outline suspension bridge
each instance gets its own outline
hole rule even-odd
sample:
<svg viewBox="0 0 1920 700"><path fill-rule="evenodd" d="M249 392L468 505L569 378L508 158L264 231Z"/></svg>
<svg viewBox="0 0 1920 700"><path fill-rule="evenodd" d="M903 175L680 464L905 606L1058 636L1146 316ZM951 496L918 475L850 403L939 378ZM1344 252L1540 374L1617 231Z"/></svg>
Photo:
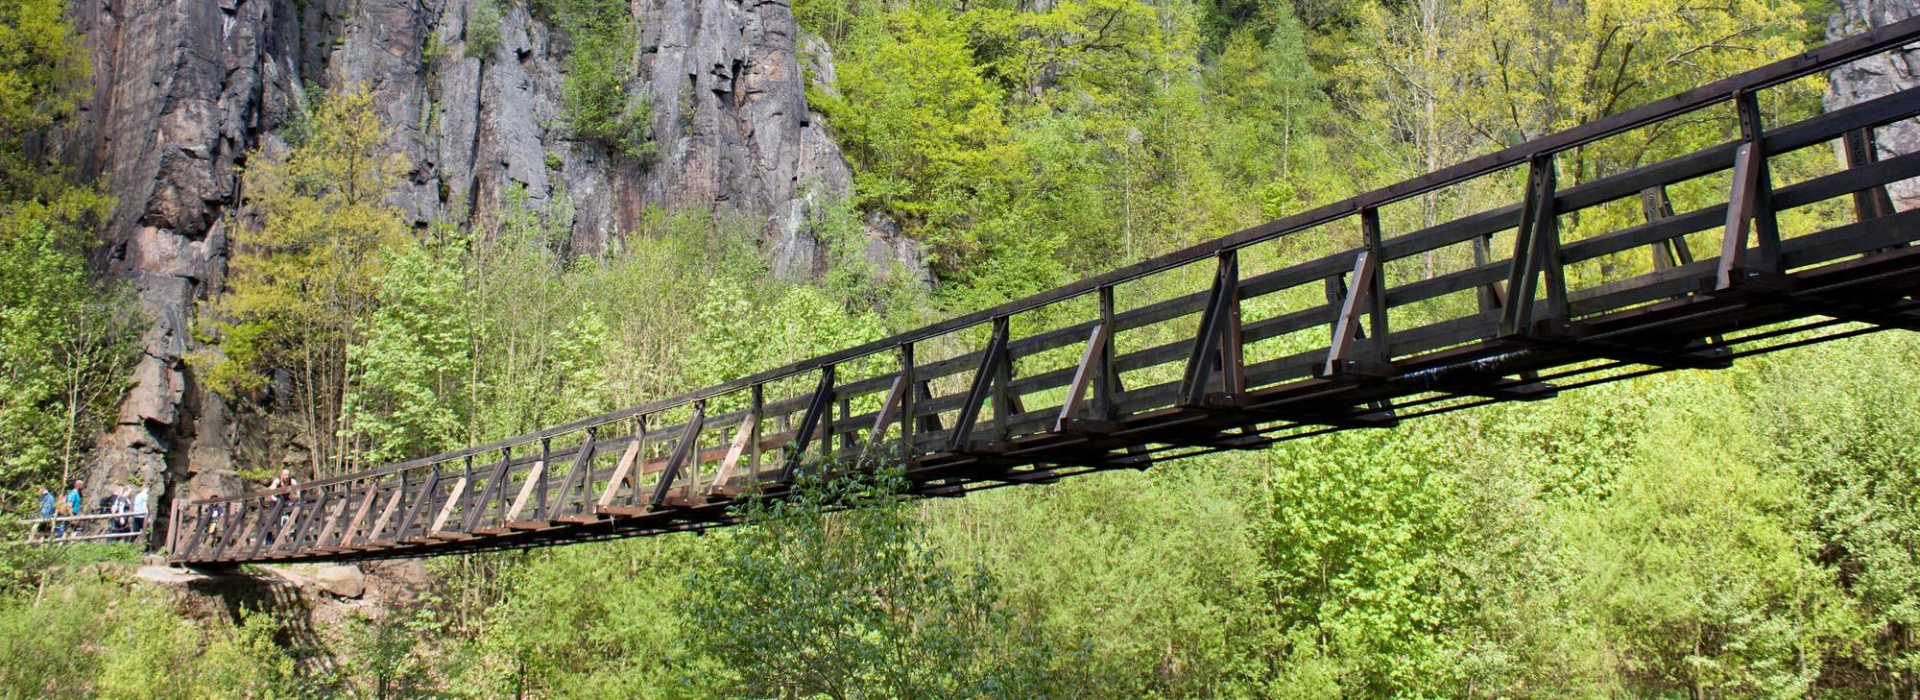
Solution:
<svg viewBox="0 0 1920 700"><path fill-rule="evenodd" d="M1674 369L1723 369L1740 357L1891 328L1920 328L1920 211L1897 209L1887 187L1920 175L1920 153L1880 157L1875 130L1920 114L1920 89L1905 90L1789 123L1767 124L1760 106L1769 93L1859 60L1882 60L1920 39L1920 18L1878 28L1740 75L1427 174L1010 303L755 375L492 443L275 490L171 505L164 537L171 561L193 566L414 557L542 546L713 528L739 522L746 498L783 498L800 479L898 467L915 496L946 497L1230 450L1248 450L1338 430L1390 428L1413 418L1500 402L1544 400L1571 389ZM1715 122L1729 138L1720 144L1565 186L1558 181L1571 154ZM1490 203L1458 218L1413 226L1420 200Z"/></svg>

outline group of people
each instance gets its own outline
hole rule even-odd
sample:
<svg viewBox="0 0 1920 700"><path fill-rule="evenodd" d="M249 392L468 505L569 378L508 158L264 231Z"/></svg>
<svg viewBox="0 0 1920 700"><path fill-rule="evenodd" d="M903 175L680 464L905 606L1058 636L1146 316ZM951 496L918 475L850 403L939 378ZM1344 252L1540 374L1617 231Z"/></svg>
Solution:
<svg viewBox="0 0 1920 700"><path fill-rule="evenodd" d="M144 486L135 494L128 496L130 488L126 486L116 486L100 497L92 514L85 512L84 481L74 480L64 497L57 497L51 489L43 486L40 490L39 516L41 520L50 522L41 524L42 532L50 523L53 537L64 537L84 531L80 524L57 519L80 515L114 515L123 516L107 519L106 535L144 532L149 511L150 491Z"/></svg>

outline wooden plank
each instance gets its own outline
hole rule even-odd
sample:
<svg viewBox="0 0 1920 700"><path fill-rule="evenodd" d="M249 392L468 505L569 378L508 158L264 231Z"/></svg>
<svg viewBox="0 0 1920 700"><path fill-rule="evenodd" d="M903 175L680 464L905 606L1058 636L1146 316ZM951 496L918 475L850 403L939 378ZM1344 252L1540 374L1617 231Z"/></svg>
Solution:
<svg viewBox="0 0 1920 700"><path fill-rule="evenodd" d="M468 505L466 516L461 525L461 531L472 532L477 528L484 517L490 502L499 502L502 515L507 505L504 485L506 476L509 472L512 460L510 452L506 452L490 473L484 477L483 487L476 490L474 502Z"/></svg>
<svg viewBox="0 0 1920 700"><path fill-rule="evenodd" d="M356 534L367 516L380 491L379 484L375 482L369 484L367 490L354 514L342 532L335 546L340 547L347 547L353 545Z"/></svg>
<svg viewBox="0 0 1920 700"><path fill-rule="evenodd" d="M720 467L716 472L709 491L716 493L725 488L734 475L753 438L758 433L759 419L758 414L749 414L737 430L735 435L722 459ZM609 505L604 500L601 506ZM755 447L754 452L759 452Z"/></svg>
<svg viewBox="0 0 1920 700"><path fill-rule="evenodd" d="M604 491L597 501L597 506L602 507L611 505L622 483L630 480L629 473L633 467L640 452L643 440L636 439L631 442L623 453ZM637 495L639 491L639 483L631 483L631 492Z"/></svg>
<svg viewBox="0 0 1920 700"><path fill-rule="evenodd" d="M409 502L396 528L395 539L404 542L409 540L415 533L415 525L419 520L424 508L429 508L436 497L440 479L440 471L437 466L429 472L426 479L419 488L418 495Z"/></svg>
<svg viewBox="0 0 1920 700"><path fill-rule="evenodd" d="M329 539L334 538L336 531L353 507L354 503L351 482L344 487L342 497L338 499L332 514L325 517L326 524L314 538L313 545L315 549L326 547Z"/></svg>
<svg viewBox="0 0 1920 700"><path fill-rule="evenodd" d="M1365 301L1364 297L1372 287L1373 275L1377 274L1377 266L1370 251L1363 251L1356 257L1348 288L1341 302L1326 355L1323 371L1329 376L1341 373L1346 363L1351 357L1357 340L1358 318Z"/></svg>
<svg viewBox="0 0 1920 700"><path fill-rule="evenodd" d="M879 410L870 414L873 418L867 439L855 464L864 465L884 441L887 427L894 419L909 392L910 385L907 372L897 373L890 389Z"/></svg>
<svg viewBox="0 0 1920 700"><path fill-rule="evenodd" d="M363 539L362 544L372 544L380 540L380 535L387 530L403 496L403 489L397 486L376 520L372 529L368 531Z"/></svg>
<svg viewBox="0 0 1920 700"><path fill-rule="evenodd" d="M1094 377L1099 369L1099 364L1108 344L1109 335L1105 324L1097 324L1088 339L1086 347L1070 381L1065 400L1061 406L1055 422L1055 431L1063 430L1067 421L1077 415Z"/></svg>
<svg viewBox="0 0 1920 700"><path fill-rule="evenodd" d="M546 460L539 460L534 463L520 489L517 496L503 519L504 522L509 523L520 519L526 505L543 474Z"/></svg>
<svg viewBox="0 0 1920 700"><path fill-rule="evenodd" d="M444 505L426 532L430 535L443 531L446 522L450 517L465 494L470 481L468 476L464 475L459 477L449 494Z"/></svg>
<svg viewBox="0 0 1920 700"><path fill-rule="evenodd" d="M680 471L686 467L687 459L697 445L704 419L704 402L695 403L695 412L686 424L657 482L655 490L649 501L649 505L656 508L665 503L674 483L679 477ZM689 484L694 485L698 478L697 471L688 475Z"/></svg>
<svg viewBox="0 0 1920 700"><path fill-rule="evenodd" d="M592 512L587 494L591 488L589 463L595 451L595 436L591 428L587 433L585 442L575 452L566 480L562 482L559 493L562 503L554 505L574 505L573 513ZM541 517L552 519L561 512L557 509L550 509L541 513ZM578 499L573 496L577 491L580 495Z"/></svg>

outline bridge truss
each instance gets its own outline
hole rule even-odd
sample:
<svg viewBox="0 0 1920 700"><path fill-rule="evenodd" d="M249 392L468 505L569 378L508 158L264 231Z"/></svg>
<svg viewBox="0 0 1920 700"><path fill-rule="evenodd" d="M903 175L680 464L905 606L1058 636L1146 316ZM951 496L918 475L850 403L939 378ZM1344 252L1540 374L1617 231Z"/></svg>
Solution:
<svg viewBox="0 0 1920 700"><path fill-rule="evenodd" d="M1727 367L1738 357L1883 329L1920 327L1920 211L1895 209L1886 186L1920 176L1920 153L1876 159L1875 129L1920 115L1920 88L1777 126L1764 123L1760 106L1770 90L1920 41L1920 18L1876 29L1731 78L1425 175L1001 306L720 385L497 442L278 490L174 505L166 547L173 561L194 565L409 557L539 546L701 529L735 523L744 498L781 498L803 474L828 475L899 465L916 496L950 496L1227 450L1253 449L1337 430L1371 427L1494 402L1541 400L1572 388L1673 369ZM1613 139L1713 118L1739 125L1737 139L1626 171L1560 187L1568 156ZM1423 196L1505 204L1401 233L1386 230ZM1771 171L1784 158L1824 146L1842 154L1828 170L1788 183ZM1326 240L1352 240L1347 250L1313 250Z"/></svg>

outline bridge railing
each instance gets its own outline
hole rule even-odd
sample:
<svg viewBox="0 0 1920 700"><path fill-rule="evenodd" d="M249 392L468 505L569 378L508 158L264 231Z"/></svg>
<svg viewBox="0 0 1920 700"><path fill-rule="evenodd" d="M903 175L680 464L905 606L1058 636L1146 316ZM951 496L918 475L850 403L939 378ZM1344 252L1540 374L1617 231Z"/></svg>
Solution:
<svg viewBox="0 0 1920 700"><path fill-rule="evenodd" d="M1396 399L1411 391L1534 399L1554 390L1534 369L1573 357L1616 363L1715 367L1738 338L1623 334L1603 324L1670 301L1767 288L1784 276L1913 242L1917 213L1894 211L1885 185L1920 176L1920 153L1875 160L1873 129L1920 114L1920 90L1908 90L1779 126L1764 124L1763 92L1920 39L1920 18L1888 26L1592 123L1008 304L727 383L498 442L284 489L184 504L174 510L169 551L186 561L237 561L415 549L506 536L587 539L710 526L732 517L709 510L751 491L778 493L808 471L870 468L881 461L1010 466L1031 437L1053 436L1044 466L994 477L1001 482L1056 479L1063 467L1143 467L1168 453L1260 444L1325 428L1392 424ZM1565 155L1680 118L1725 124L1725 143L1562 187ZM1445 194L1499 204L1429 224L1402 211L1416 197ZM1274 425L1227 435L1201 429L1208 409L1262 412ZM1794 169L1804 177L1788 183L1770 171L1831 143L1847 156L1842 167ZM938 496L974 488L962 472L950 470L910 475L921 493ZM1828 317L1882 320L1828 297L1805 297ZM1328 240L1350 240L1353 247L1314 249ZM1837 209L1850 220L1828 227Z"/></svg>
<svg viewBox="0 0 1920 700"><path fill-rule="evenodd" d="M147 514L117 513L26 519L19 521L27 533L22 541L26 544L54 544L101 541L143 542L152 525Z"/></svg>

